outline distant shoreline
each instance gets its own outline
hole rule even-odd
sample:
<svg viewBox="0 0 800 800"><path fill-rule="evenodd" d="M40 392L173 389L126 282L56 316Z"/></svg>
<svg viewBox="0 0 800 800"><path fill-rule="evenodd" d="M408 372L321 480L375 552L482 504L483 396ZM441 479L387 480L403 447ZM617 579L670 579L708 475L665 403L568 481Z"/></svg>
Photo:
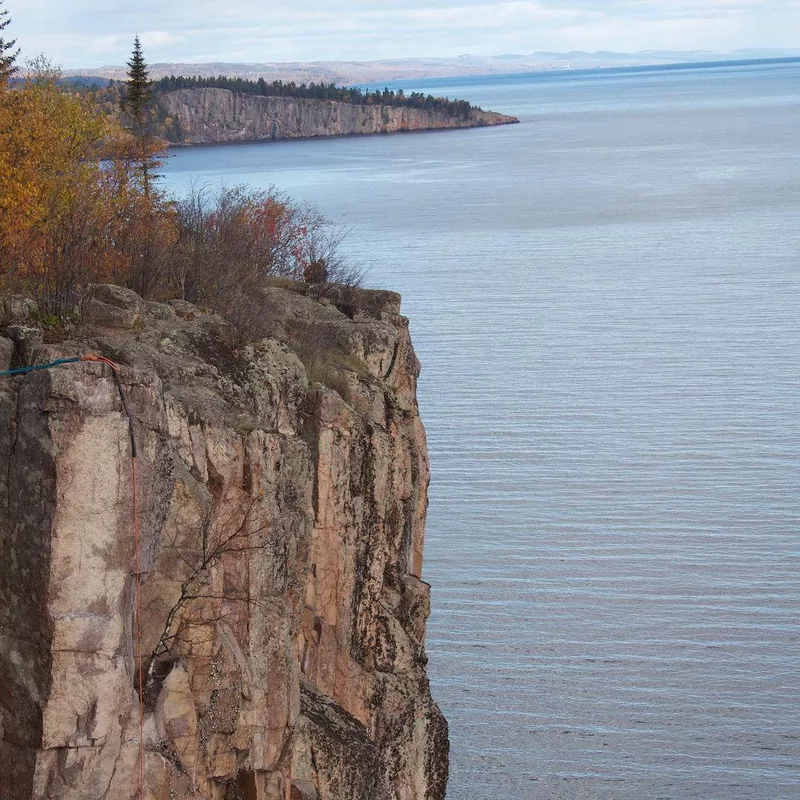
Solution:
<svg viewBox="0 0 800 800"><path fill-rule="evenodd" d="M450 81L462 81L466 83L471 80L491 78L495 79L529 77L546 77L566 75L587 75L592 74L665 72L745 66L792 64L800 64L800 56L762 59L735 59L719 61L678 62L667 64L616 66L604 66L567 69L544 69L512 73L493 73L419 78L419 83ZM359 87L370 88L388 86L389 88L408 83L408 79L397 79L393 81L359 84Z"/></svg>
<svg viewBox="0 0 800 800"><path fill-rule="evenodd" d="M501 127L498 125L420 129L360 134L356 133L346 134L330 134L314 136L276 138L246 139L208 142L186 143L179 143L169 142L167 151L206 148L213 148L225 146L239 146L273 144L289 144L298 142L349 139L360 139L414 135L451 132L473 132L490 128ZM522 124L518 118L514 122L502 123L506 125Z"/></svg>
<svg viewBox="0 0 800 800"><path fill-rule="evenodd" d="M247 63L214 62L200 63L157 63L149 65L151 77L155 79L171 75L210 77L221 75L253 79L278 80L311 83L334 83L345 86L394 85L400 82L418 82L509 75L550 75L567 72L628 71L648 71L711 68L725 66L794 63L800 61L800 50L771 55L765 50L763 55L689 52L639 53L546 53L493 57L464 56L450 59L398 59L364 62L281 62ZM74 68L62 70L65 76L102 79L125 80L127 73L125 66L108 65L94 68Z"/></svg>

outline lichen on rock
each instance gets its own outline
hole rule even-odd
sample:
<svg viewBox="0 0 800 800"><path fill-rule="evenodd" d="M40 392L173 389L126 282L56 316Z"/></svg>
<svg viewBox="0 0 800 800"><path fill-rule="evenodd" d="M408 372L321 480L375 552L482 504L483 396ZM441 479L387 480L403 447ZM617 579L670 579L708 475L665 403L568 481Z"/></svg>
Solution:
<svg viewBox="0 0 800 800"><path fill-rule="evenodd" d="M145 797L155 800L182 798L441 800L447 776L447 725L429 693L423 644L430 589L421 579L429 463L416 400L417 363L396 294L350 290L323 303L287 289L265 289L261 300L274 332L271 338L235 351L222 319L183 303L147 303L126 291L100 287L91 302L82 336L48 346L33 328L8 328L0 352L9 363L36 363L92 351L120 363L119 379L135 419L141 611L138 630L130 447L127 418L108 365L87 362L2 380L0 391L0 486L2 553L0 579L0 783L2 800L139 798L140 649Z"/></svg>

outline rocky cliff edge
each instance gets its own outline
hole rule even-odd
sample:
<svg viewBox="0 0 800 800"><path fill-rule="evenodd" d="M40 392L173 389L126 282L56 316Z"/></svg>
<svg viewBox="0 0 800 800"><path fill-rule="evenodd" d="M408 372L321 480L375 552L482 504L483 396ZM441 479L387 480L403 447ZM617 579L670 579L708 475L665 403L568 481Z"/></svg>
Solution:
<svg viewBox="0 0 800 800"><path fill-rule="evenodd" d="M271 323L272 337L235 351L227 323L186 303L152 304L119 287L99 287L86 315L91 322L80 338L47 345L35 326L5 323L0 360L14 367L92 351L113 360L133 419L138 475L137 490L141 623L138 630L131 449L128 420L109 366L82 362L0 381L0 533L0 796L5 800L116 800L120 798L236 800L441 800L447 779L447 725L429 693L424 642L430 587L420 579L429 469L415 393L419 367L395 293L347 290L321 300L282 287L263 290L263 313ZM137 642L141 642L143 784L140 795L140 708Z"/></svg>
<svg viewBox="0 0 800 800"><path fill-rule="evenodd" d="M173 144L204 144L224 142L382 134L398 132L495 126L520 122L517 118L490 111L475 109L465 118L434 110L380 105L359 105L327 100L265 97L235 93L229 90L213 88L176 90L159 96L158 101L163 115L169 122L166 128Z"/></svg>

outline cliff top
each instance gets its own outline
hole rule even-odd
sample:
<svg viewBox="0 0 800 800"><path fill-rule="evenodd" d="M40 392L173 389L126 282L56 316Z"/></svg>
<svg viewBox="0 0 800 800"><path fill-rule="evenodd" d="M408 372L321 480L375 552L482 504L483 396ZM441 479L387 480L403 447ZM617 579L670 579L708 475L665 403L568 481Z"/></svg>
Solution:
<svg viewBox="0 0 800 800"><path fill-rule="evenodd" d="M258 341L242 343L242 331L218 314L182 300L147 302L131 290L112 284L93 286L84 305L83 322L70 331L37 327L35 303L20 297L6 298L0 306L0 326L13 344L0 348L0 369L14 368L88 352L95 352L118 363L158 377L168 390L204 419L217 419L239 428L261 424L262 402L253 399L270 390L265 383L276 380L313 388L314 383L336 392L348 402L363 402L371 388L391 379L397 323L407 324L400 315L400 296L392 292L331 285L324 288L283 280L265 284L257 301L260 314ZM303 398L294 398L298 406Z"/></svg>
<svg viewBox="0 0 800 800"><path fill-rule="evenodd" d="M430 588L421 579L429 465L414 389L419 368L397 294L338 287L272 283L255 292L264 336L242 344L236 325L185 301L148 302L119 285L97 285L84 299L83 323L65 335L33 325L37 310L29 300L5 298L0 339L1 366L21 367L92 353L117 363L69 363L0 381L0 496L3 551L0 660L1 713L16 723L0 727L0 782L11 800L84 800L88 797L165 800L236 797L383 800L399 797L443 798L447 776L447 726L429 693L424 642Z"/></svg>

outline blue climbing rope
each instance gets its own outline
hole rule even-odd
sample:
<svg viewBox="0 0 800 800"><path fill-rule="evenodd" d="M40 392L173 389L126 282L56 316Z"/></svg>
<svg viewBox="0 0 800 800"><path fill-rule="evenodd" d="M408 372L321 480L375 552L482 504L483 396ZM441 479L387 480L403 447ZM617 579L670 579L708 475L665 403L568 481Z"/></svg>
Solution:
<svg viewBox="0 0 800 800"><path fill-rule="evenodd" d="M0 377L4 377L29 373L35 371L47 369L64 364L79 362L83 360L81 357L59 359L45 364L40 364L2 371L0 371Z"/></svg>

